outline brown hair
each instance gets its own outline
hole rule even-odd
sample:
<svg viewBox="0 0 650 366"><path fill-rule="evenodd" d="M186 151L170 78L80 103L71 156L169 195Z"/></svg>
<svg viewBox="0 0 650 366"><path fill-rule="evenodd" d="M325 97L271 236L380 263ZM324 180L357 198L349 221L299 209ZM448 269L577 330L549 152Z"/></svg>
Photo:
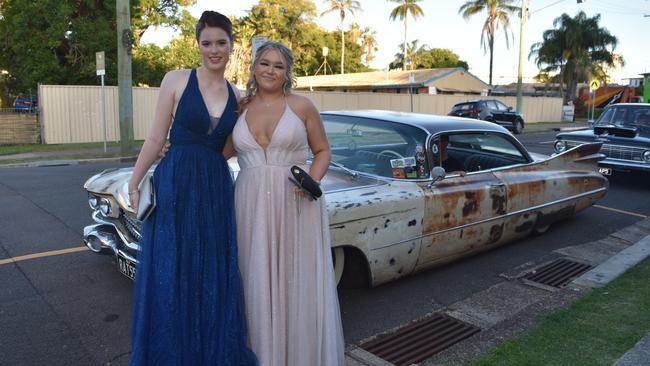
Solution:
<svg viewBox="0 0 650 366"><path fill-rule="evenodd" d="M222 14L215 11L204 11L198 21L196 25L196 38L198 42L201 32L207 27L217 27L223 29L227 34L232 43L233 38L232 29L232 23L227 17Z"/></svg>

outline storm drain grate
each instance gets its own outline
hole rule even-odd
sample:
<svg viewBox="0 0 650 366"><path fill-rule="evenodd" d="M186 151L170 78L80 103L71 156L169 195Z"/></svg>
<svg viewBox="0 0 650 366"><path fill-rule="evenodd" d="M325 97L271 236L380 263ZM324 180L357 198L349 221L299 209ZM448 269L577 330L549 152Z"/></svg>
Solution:
<svg viewBox="0 0 650 366"><path fill-rule="evenodd" d="M467 338L480 331L478 328L442 314L437 313L403 327L393 333L359 345L361 348L377 356L398 366L407 365L419 362Z"/></svg>
<svg viewBox="0 0 650 366"><path fill-rule="evenodd" d="M552 262L526 274L523 278L527 280L553 287L560 288L566 285L575 278L586 272L592 268L592 266L566 259L558 259Z"/></svg>

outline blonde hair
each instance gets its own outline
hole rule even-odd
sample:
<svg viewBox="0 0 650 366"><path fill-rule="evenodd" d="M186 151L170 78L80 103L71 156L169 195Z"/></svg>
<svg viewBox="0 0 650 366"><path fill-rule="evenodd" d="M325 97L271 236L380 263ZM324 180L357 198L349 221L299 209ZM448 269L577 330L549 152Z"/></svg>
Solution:
<svg viewBox="0 0 650 366"><path fill-rule="evenodd" d="M291 50L283 44L278 42L270 41L260 46L256 51L254 60L251 64L248 82L247 80L245 96L240 100L240 110L241 112L258 92L258 85L255 76L255 72L260 60L261 56L268 51L275 50L279 52L286 62L285 80L283 86L283 91L285 95L289 95L295 84L295 79L293 74L294 64L294 58Z"/></svg>

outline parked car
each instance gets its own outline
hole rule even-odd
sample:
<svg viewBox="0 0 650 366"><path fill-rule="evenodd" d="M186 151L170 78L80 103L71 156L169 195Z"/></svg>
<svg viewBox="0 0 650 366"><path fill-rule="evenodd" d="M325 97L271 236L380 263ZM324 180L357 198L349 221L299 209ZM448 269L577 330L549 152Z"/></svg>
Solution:
<svg viewBox="0 0 650 366"><path fill-rule="evenodd" d="M454 117L380 111L322 112L325 129L332 149L332 163L322 185L327 202L336 280L357 281L374 286L504 244L531 234L545 232L554 221L565 219L590 206L604 196L608 188L608 180L597 172L600 143L584 144L552 157L531 154L506 129L491 123ZM127 186L132 168L106 170L89 178L84 184L95 223L84 228L84 241L91 251L110 254L116 258L120 272L133 279L137 264L141 224L128 209ZM445 172L444 167L452 158L461 166L452 172ZM235 158L229 161L234 177L239 172Z"/></svg>
<svg viewBox="0 0 650 366"><path fill-rule="evenodd" d="M569 132L563 132L556 135L555 151L559 153L576 146L587 143L598 142L603 143L601 151L607 158L599 162L600 170L604 175L610 175L615 171L621 172L640 171L650 172L650 103L622 103L607 106L594 124L592 129Z"/></svg>
<svg viewBox="0 0 650 366"><path fill-rule="evenodd" d="M524 120L522 115L500 101L493 99L484 99L458 103L453 106L449 115L483 120L490 122L496 123L507 128L517 134L521 133L524 128Z"/></svg>
<svg viewBox="0 0 650 366"><path fill-rule="evenodd" d="M31 113L36 112L38 105L38 101L36 95L31 95L19 94L14 101L14 112L24 112Z"/></svg>

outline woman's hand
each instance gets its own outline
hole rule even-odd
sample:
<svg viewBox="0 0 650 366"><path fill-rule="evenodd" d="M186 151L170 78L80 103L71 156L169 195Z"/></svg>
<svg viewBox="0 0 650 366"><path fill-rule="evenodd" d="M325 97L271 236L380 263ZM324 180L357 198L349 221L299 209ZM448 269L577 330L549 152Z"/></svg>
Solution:
<svg viewBox="0 0 650 366"><path fill-rule="evenodd" d="M136 189L128 192L129 201L129 205L133 212L137 214L138 210L139 202L139 191L140 190Z"/></svg>
<svg viewBox="0 0 650 366"><path fill-rule="evenodd" d="M160 159L164 159L166 156L168 152L170 147L170 143L168 142L164 144L161 150L158 155Z"/></svg>

